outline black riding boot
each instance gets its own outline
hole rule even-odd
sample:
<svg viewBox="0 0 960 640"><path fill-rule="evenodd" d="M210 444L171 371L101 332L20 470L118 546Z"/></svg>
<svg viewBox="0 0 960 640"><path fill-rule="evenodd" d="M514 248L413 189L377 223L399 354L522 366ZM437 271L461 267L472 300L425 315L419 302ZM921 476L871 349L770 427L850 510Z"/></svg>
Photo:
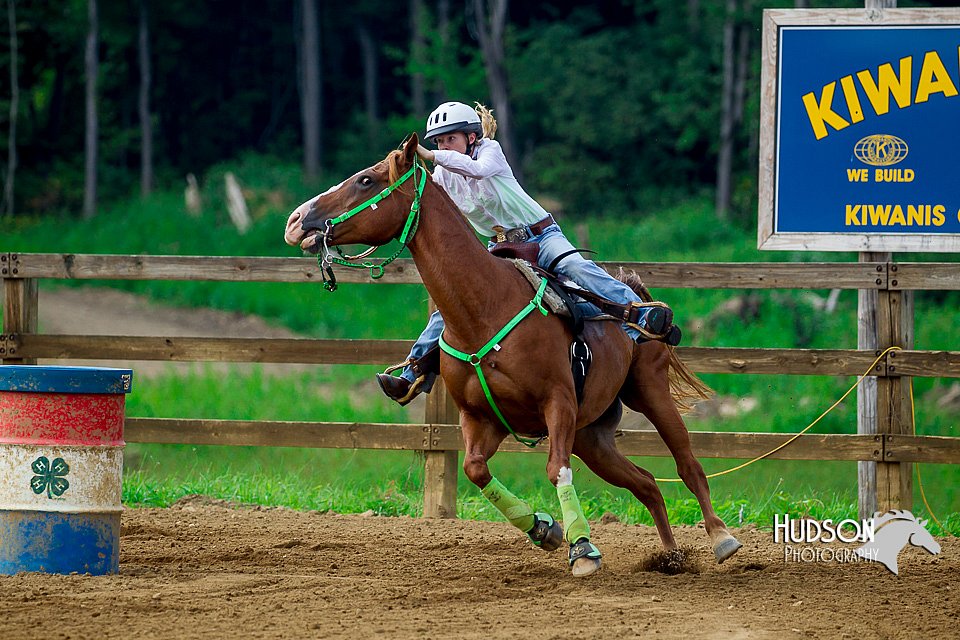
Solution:
<svg viewBox="0 0 960 640"><path fill-rule="evenodd" d="M422 392L429 393L439 372L439 345L431 349L420 359L411 358L404 362L390 367L376 376L378 384L386 396L404 407ZM406 370L408 367L416 376L413 383L402 377L390 375L393 370L402 369Z"/></svg>

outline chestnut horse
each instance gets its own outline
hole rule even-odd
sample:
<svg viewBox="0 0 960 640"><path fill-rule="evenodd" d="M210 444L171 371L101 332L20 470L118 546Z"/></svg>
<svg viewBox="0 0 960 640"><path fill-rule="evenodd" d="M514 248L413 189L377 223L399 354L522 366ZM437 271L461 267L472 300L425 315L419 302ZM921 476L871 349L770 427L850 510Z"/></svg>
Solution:
<svg viewBox="0 0 960 640"><path fill-rule="evenodd" d="M675 458L679 475L698 500L717 561L723 562L741 547L712 508L705 471L695 457L671 385L679 373L690 383L700 383L662 342L633 343L617 322L587 322L584 333L594 358L579 405L570 366L569 346L574 336L567 322L556 315L535 312L528 315L492 349L469 362L441 353L441 376L458 407L465 451L464 473L513 524L527 531L535 543L550 551L562 541L559 526L548 514L534 513L494 478L487 465L508 433L504 421L520 436L548 436L547 478L557 487L574 576L589 575L600 567L600 552L589 540L589 529L573 488L570 456L574 454L607 483L630 490L650 511L665 551L677 550L661 492L651 474L628 460L617 448L613 437L622 412L620 401L649 418ZM330 264L329 247L348 244L383 245L399 237L406 244L427 289L445 320L444 342L462 352L480 351L533 297L532 287L511 262L491 255L479 241L449 196L428 177L416 156L418 139L414 133L401 150L298 207L288 218L285 233L287 243L323 255L326 267ZM480 381L485 378L491 401ZM494 402L505 420L495 415Z"/></svg>

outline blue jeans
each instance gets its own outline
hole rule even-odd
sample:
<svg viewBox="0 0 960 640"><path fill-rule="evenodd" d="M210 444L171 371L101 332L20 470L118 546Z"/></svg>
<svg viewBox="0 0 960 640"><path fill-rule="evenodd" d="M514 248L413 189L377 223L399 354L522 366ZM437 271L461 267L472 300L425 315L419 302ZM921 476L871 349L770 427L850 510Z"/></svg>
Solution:
<svg viewBox="0 0 960 640"><path fill-rule="evenodd" d="M580 253L573 253L563 258L554 270L587 289L617 303L641 302L640 298L630 287L616 279L592 261L584 258ZM540 246L538 265L546 269L556 257L575 248L564 235L556 223L547 227L540 235L530 238L525 242L537 242ZM414 345L409 355L412 359L420 359L432 348L439 344L439 339L444 327L444 322L438 310L431 314L427 325ZM580 305L588 318L602 313L595 305L581 301ZM640 332L624 323L623 327L632 340L640 339ZM432 387L436 376L429 373L421 389L426 392ZM410 367L406 367L400 376L411 382L415 380L415 375Z"/></svg>

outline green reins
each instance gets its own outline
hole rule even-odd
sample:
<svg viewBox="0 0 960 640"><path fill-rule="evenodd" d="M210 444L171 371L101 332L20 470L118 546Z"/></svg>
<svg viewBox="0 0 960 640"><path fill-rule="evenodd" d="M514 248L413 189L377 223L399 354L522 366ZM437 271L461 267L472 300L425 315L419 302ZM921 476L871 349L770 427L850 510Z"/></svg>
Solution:
<svg viewBox="0 0 960 640"><path fill-rule="evenodd" d="M519 442L530 448L536 447L543 438L535 439L522 437L517 434L505 419L494 400L481 368L481 359L493 349L499 350L499 342L528 315L536 308L545 316L548 315L548 310L542 306L542 298L547 285L547 279L543 277L541 283L533 299L489 341L475 353L467 354L452 347L444 340L442 332L439 340L439 344L442 350L453 357L473 365L487 400L493 411L512 436Z"/></svg>
<svg viewBox="0 0 960 640"><path fill-rule="evenodd" d="M326 230L323 235L323 252L318 258L318 264L323 275L324 287L327 291L334 292L338 286L331 265L335 263L342 266L354 268L369 268L371 279L380 279L384 274L384 267L396 259L406 247L407 242L415 233L419 223L420 203L428 172L416 159L410 169L378 194L350 210L325 222ZM398 239L400 246L394 254L378 263L364 261L359 264L349 262L349 257L344 255L340 247L334 247L341 258L332 257L327 244L329 233L335 225L343 222L368 208L376 209L378 203L387 197L408 179L416 174L419 169L420 179L416 187L410 211L401 234ZM369 251L377 247L372 247Z"/></svg>

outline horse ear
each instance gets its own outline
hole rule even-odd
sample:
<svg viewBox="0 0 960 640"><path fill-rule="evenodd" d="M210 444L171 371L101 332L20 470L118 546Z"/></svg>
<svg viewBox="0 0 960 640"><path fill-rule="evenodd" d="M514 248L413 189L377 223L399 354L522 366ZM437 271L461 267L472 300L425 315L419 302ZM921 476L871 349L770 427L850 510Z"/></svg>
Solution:
<svg viewBox="0 0 960 640"><path fill-rule="evenodd" d="M419 143L418 133L414 132L408 138L403 150L403 155L405 166L412 166L415 160Z"/></svg>

